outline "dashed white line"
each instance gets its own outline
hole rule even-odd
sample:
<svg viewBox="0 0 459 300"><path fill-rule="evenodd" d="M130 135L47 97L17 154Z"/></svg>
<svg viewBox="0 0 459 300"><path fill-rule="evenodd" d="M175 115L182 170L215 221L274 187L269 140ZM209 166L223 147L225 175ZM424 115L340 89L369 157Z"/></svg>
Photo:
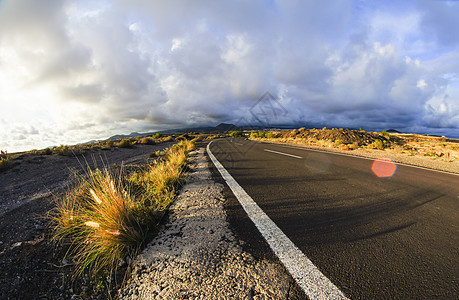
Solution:
<svg viewBox="0 0 459 300"><path fill-rule="evenodd" d="M377 158L366 157L355 155L336 152L317 149L307 148L295 146L286 145L278 144L272 144L282 147L301 150L307 151L311 151L324 153L344 156L369 160L373 161L379 159ZM459 174L451 172L433 169L425 167L407 164L398 162L394 162L394 164L404 166L420 169L447 174L452 175L459 176Z"/></svg>
<svg viewBox="0 0 459 300"><path fill-rule="evenodd" d="M304 158L303 157L290 154L276 151L267 149L264 149L264 151L270 152L283 155L292 157L300 159Z"/></svg>
<svg viewBox="0 0 459 300"><path fill-rule="evenodd" d="M236 145L243 146L243 144L237 143L235 142Z"/></svg>
<svg viewBox="0 0 459 300"><path fill-rule="evenodd" d="M292 276L310 299L349 299L325 276L319 270L306 256L281 230L266 214L256 203L235 180L216 158L212 153L210 149L211 141L207 146L207 152L212 161L250 218L268 243L271 248Z"/></svg>

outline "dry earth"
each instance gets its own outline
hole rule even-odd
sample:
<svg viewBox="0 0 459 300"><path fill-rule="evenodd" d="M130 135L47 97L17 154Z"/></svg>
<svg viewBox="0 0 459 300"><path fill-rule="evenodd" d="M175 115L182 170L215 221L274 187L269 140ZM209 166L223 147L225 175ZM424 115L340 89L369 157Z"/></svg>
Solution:
<svg viewBox="0 0 459 300"><path fill-rule="evenodd" d="M137 145L132 148L113 148L109 150L94 149L85 152L84 155L72 156L44 155L24 154L13 160L13 167L0 173L0 299L90 299L107 298L106 285L102 288L95 286L87 276L76 282L71 282L70 277L72 270L72 260L64 259L65 249L61 247L55 247L50 241L49 219L46 219L47 213L55 207L54 201L71 181L71 174L76 171L84 172L87 162L90 167L118 164L133 165L141 165L147 162L149 153L169 147L172 143L163 143L156 145ZM112 288L117 285L111 284Z"/></svg>
<svg viewBox="0 0 459 300"><path fill-rule="evenodd" d="M119 291L120 298L127 299L292 299L304 296L298 294L292 279L279 264L263 259L258 260L243 250L242 243L234 234L230 228L224 208L223 185L212 181L208 164L202 147L194 155L195 162L192 168L194 172L189 175L187 184L171 209L169 221L158 235L135 261L134 271L126 287Z"/></svg>

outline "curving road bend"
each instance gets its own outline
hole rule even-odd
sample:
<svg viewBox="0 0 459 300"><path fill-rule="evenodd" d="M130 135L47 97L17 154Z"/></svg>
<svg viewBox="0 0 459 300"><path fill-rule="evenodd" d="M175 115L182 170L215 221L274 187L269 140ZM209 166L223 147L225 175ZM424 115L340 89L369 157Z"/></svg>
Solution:
<svg viewBox="0 0 459 300"><path fill-rule="evenodd" d="M458 255L459 237L459 175L451 174L391 163L386 161L378 161L301 148L250 141L241 138L216 140L210 146L211 151L222 165L281 230L313 263L320 271L350 299L456 299L459 294L459 259Z"/></svg>

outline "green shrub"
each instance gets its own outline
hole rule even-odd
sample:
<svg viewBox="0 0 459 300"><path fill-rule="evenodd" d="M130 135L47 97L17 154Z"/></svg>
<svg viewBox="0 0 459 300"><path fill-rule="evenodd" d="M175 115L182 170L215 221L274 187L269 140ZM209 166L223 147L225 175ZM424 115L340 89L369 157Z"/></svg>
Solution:
<svg viewBox="0 0 459 300"><path fill-rule="evenodd" d="M381 140L377 139L374 142L374 147L377 149L383 150L384 148L384 144Z"/></svg>
<svg viewBox="0 0 459 300"><path fill-rule="evenodd" d="M277 137L277 133L272 132L268 132L267 134L266 132L266 138L270 139L275 138Z"/></svg>
<svg viewBox="0 0 459 300"><path fill-rule="evenodd" d="M153 135L152 138L157 139L161 138L162 137L164 136L160 133L157 133Z"/></svg>
<svg viewBox="0 0 459 300"><path fill-rule="evenodd" d="M130 139L123 139L119 142L118 146L121 148L128 148L132 147L132 143L131 143Z"/></svg>
<svg viewBox="0 0 459 300"><path fill-rule="evenodd" d="M380 134L385 137L388 138L390 138L390 134L386 131L382 131Z"/></svg>
<svg viewBox="0 0 459 300"><path fill-rule="evenodd" d="M54 147L52 150L52 152L58 155L64 156L68 156L72 154L72 152L69 146L65 145L61 145L57 147Z"/></svg>
<svg viewBox="0 0 459 300"><path fill-rule="evenodd" d="M252 139L259 138L258 132L256 132L252 131L250 134L250 138Z"/></svg>
<svg viewBox="0 0 459 300"><path fill-rule="evenodd" d="M7 151L0 150L0 171L8 169L10 166L11 168L11 162L10 157L8 157Z"/></svg>
<svg viewBox="0 0 459 300"><path fill-rule="evenodd" d="M242 136L242 132L240 131L233 131L228 135L231 137L240 137Z"/></svg>

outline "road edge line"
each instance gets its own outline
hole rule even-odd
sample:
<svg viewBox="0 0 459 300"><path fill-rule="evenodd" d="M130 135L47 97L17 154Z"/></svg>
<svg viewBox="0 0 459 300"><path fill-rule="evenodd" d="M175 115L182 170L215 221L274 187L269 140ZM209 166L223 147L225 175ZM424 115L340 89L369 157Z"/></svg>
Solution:
<svg viewBox="0 0 459 300"><path fill-rule="evenodd" d="M309 260L306 256L280 229L266 214L235 180L211 152L210 147L211 141L206 148L207 153L215 166L241 205L273 251L297 283L303 290L310 299L349 299Z"/></svg>

